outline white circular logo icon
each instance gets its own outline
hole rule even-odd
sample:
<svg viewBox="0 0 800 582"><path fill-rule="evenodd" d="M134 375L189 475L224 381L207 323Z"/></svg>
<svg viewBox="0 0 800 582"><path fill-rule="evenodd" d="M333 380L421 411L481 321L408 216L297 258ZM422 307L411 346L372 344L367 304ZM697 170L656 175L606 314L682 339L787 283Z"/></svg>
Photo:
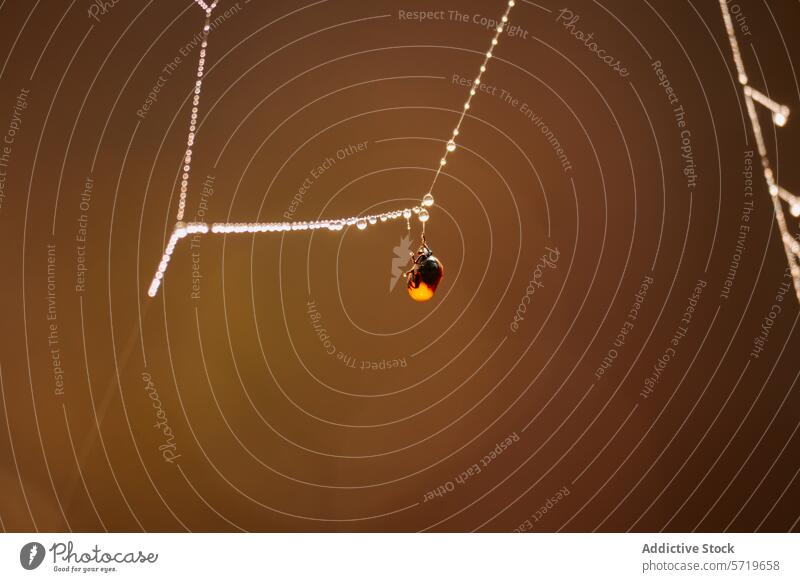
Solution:
<svg viewBox="0 0 800 582"><path fill-rule="evenodd" d="M35 542L30 542L23 546L20 552L20 562L23 568L27 570L33 570L40 566L44 559L46 552L44 547L42 544Z"/></svg>

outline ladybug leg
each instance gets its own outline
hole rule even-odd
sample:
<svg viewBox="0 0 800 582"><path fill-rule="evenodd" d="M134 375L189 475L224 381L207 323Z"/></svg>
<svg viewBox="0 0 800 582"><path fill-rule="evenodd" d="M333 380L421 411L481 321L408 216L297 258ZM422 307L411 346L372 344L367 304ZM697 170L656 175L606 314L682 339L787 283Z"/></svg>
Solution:
<svg viewBox="0 0 800 582"><path fill-rule="evenodd" d="M406 277L408 281L408 286L411 288L416 289L419 287L421 276L414 268L406 273Z"/></svg>

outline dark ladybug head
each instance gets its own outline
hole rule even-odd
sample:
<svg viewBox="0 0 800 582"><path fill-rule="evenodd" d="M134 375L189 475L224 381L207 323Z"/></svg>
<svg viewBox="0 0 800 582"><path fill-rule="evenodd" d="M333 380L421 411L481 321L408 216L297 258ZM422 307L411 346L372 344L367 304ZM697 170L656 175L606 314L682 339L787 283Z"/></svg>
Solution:
<svg viewBox="0 0 800 582"><path fill-rule="evenodd" d="M425 243L418 249L417 253L416 262L420 262L425 260L433 255L432 251Z"/></svg>

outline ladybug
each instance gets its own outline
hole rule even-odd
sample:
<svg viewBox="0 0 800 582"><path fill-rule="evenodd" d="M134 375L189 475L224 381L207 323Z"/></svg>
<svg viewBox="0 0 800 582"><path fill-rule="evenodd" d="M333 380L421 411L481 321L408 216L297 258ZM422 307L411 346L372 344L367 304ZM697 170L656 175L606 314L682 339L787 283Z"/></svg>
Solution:
<svg viewBox="0 0 800 582"><path fill-rule="evenodd" d="M416 254L412 253L413 261L413 267L406 274L408 293L413 300L420 302L424 302L430 300L433 296L443 276L444 271L442 263L433 254L431 250L427 245L423 235L422 241L422 245Z"/></svg>

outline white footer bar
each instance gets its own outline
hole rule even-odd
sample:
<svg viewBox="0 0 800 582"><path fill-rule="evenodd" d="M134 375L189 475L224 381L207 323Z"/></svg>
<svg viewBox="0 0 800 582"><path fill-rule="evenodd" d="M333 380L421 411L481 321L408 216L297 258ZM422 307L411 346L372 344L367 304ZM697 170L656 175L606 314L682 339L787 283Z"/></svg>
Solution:
<svg viewBox="0 0 800 582"><path fill-rule="evenodd" d="M188 580L187 575L206 580L388 581L554 580L594 580L767 581L800 580L800 535L785 534L310 534L0 534L0 580L98 579L107 580Z"/></svg>

